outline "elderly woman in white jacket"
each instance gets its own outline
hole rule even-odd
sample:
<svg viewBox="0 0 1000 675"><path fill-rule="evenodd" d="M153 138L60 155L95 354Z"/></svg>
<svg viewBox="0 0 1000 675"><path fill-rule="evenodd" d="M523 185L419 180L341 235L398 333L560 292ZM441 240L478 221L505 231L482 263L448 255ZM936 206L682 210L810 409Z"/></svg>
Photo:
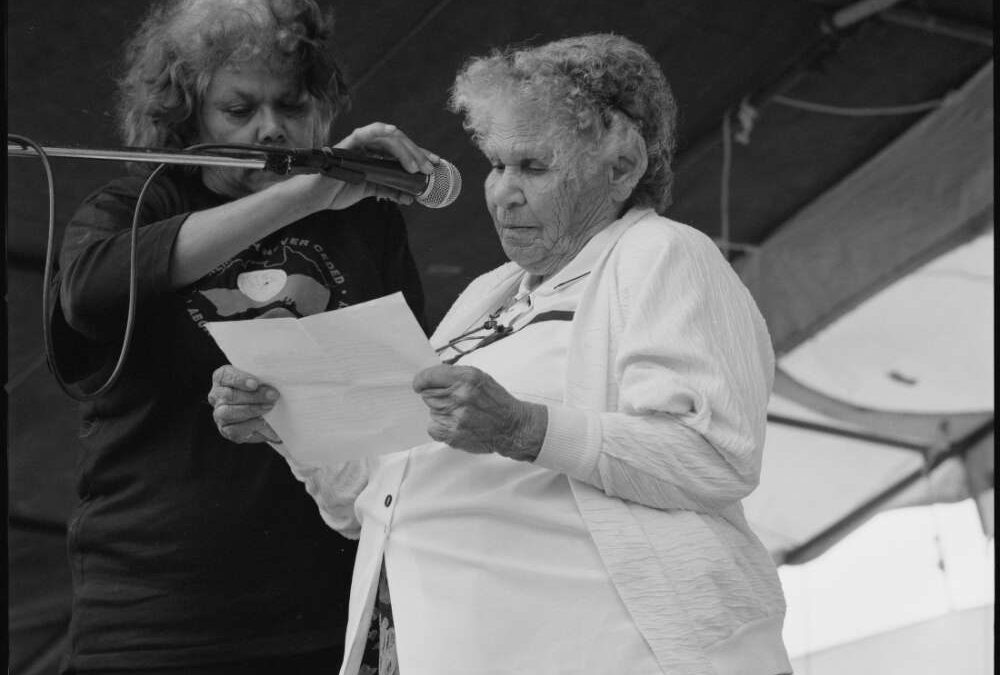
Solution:
<svg viewBox="0 0 1000 675"><path fill-rule="evenodd" d="M292 466L332 527L361 538L354 573L343 673L376 672L364 646L380 642L378 671L413 675L555 673L773 675L792 672L781 639L784 603L774 564L744 519L741 502L758 484L773 358L766 326L746 289L707 236L661 215L670 201L675 104L659 66L640 46L616 35L589 35L470 60L456 78L451 101L492 167L485 184L486 203L509 263L471 282L430 338L444 361L415 375L414 388L428 406L430 444L382 456L376 463L328 467ZM237 441L279 441L260 415L276 392L227 366L216 372L210 397L221 433Z"/></svg>

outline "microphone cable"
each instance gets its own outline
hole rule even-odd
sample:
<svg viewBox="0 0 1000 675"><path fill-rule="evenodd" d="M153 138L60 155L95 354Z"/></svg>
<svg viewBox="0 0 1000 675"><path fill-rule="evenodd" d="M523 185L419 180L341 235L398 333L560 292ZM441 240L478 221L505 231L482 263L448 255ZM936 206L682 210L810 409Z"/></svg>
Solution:
<svg viewBox="0 0 1000 675"><path fill-rule="evenodd" d="M76 391L63 375L56 360L50 323L53 307L51 287L54 279L55 205L55 189L53 173L48 155L42 146L27 137L15 134L7 134L7 140L33 150L37 153L46 175L48 198L48 212L47 233L42 284L42 319L43 347L47 365L63 392L78 402L85 402L97 399L108 391L116 384L122 373L134 332L137 301L137 235L141 209L152 182L168 165L162 162L146 177L138 194L131 221L129 239L129 276L127 310L121 348L112 371L98 388L90 392ZM219 144L208 143L189 146L184 151L194 152L211 149L244 151L253 147L239 144Z"/></svg>
<svg viewBox="0 0 1000 675"><path fill-rule="evenodd" d="M49 319L52 307L51 287L54 273L55 209L55 193L54 178L50 160L43 147L29 138L15 134L7 134L7 140L32 149L37 153L42 164L46 178L48 202L47 234L43 268L42 289L42 322L43 346L46 363L62 391L77 401L85 401L103 394L112 385L119 375L126 356L128 338L131 333L131 321L126 321L126 339L114 369L106 382L91 395L76 393L62 375L56 363ZM134 259L130 272L130 307L129 320L133 315L131 311L134 274Z"/></svg>

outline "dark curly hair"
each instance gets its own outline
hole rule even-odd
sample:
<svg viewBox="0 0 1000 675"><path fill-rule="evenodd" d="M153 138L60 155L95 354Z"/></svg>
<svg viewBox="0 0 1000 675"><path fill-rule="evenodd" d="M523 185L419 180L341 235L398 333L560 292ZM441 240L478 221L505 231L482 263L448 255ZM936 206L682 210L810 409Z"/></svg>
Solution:
<svg viewBox="0 0 1000 675"><path fill-rule="evenodd" d="M349 97L344 77L332 54L332 16L323 13L313 0L168 0L153 7L126 48L125 74L119 81L118 121L124 141L129 146L182 148L198 141L198 109L213 75L219 67L255 61L298 79L304 90L313 98L316 112L316 145L328 142L331 125L338 114L349 106Z"/></svg>
<svg viewBox="0 0 1000 675"><path fill-rule="evenodd" d="M633 191L628 205L651 207L662 214L670 204L673 175L671 167L674 152L677 109L673 94L659 65L643 47L624 37L613 34L591 34L555 41L536 47L501 50L467 61L457 76L451 92L450 108L454 112L464 114L465 126L479 142L486 132L494 105L501 100L513 100L537 104L522 110L533 110L561 131L596 148L611 134L614 142L624 142L625 135L614 133L616 118L637 131L645 144L648 164L646 170Z"/></svg>

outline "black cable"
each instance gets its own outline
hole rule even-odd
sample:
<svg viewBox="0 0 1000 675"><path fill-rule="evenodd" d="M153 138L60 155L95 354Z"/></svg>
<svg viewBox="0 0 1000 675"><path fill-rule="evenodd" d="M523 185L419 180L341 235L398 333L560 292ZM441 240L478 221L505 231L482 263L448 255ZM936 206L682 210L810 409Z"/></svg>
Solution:
<svg viewBox="0 0 1000 675"><path fill-rule="evenodd" d="M128 306L122 344L115 366L105 382L92 392L78 392L64 379L56 361L49 320L52 308L51 283L54 275L55 207L55 191L53 174L50 161L43 147L26 137L8 133L7 140L31 148L37 152L45 170L47 182L49 211L46 248L43 273L42 308L43 338L46 362L62 391L75 400L81 402L93 400L101 396L114 386L121 374L127 357L134 329L136 309L137 269L137 233L142 204L153 181L166 168L167 164L159 164L145 180L138 195L130 227L129 279ZM261 150L259 147L236 144L223 144L207 143L189 146L185 151L195 151L211 149L225 149L241 151L249 149Z"/></svg>
<svg viewBox="0 0 1000 675"><path fill-rule="evenodd" d="M44 149L29 138L8 133L7 140L34 149L38 154L46 175L48 195L48 214L46 247L44 260L42 286L42 327L44 348L46 361L58 384L65 393L76 400L88 400L72 390L59 371L55 358L49 321L52 300L50 290L54 264L55 218L55 194L54 179L50 161ZM98 393L102 393L105 387L101 387Z"/></svg>

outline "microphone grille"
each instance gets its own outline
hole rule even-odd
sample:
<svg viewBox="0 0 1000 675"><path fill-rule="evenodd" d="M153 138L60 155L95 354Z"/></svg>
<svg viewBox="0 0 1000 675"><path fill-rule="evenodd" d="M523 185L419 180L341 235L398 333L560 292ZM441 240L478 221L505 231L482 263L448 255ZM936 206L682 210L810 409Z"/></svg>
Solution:
<svg viewBox="0 0 1000 675"><path fill-rule="evenodd" d="M426 189L415 198L417 202L430 208L441 208L452 204L461 192L462 182L460 171L452 164L442 159L439 163L434 166L434 171L428 178Z"/></svg>

